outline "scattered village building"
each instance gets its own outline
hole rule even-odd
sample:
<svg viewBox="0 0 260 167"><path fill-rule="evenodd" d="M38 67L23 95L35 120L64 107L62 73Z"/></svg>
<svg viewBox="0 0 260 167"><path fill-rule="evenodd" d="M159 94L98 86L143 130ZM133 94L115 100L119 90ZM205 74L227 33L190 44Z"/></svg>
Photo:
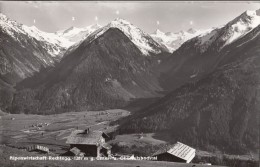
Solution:
<svg viewBox="0 0 260 167"><path fill-rule="evenodd" d="M192 160L195 156L196 149L195 151L195 149L184 144L180 142L175 143L177 144L172 145L157 151L157 152L153 154L154 158L156 156L158 161L164 161L181 162L188 163L192 161Z"/></svg>
<svg viewBox="0 0 260 167"><path fill-rule="evenodd" d="M49 153L50 152L49 148L44 146L38 145L34 145L27 147L27 150L31 152L31 151L35 151L43 153Z"/></svg>
<svg viewBox="0 0 260 167"><path fill-rule="evenodd" d="M111 147L112 146L107 143L106 142L109 137L107 134L101 131L90 131L89 128L85 130L77 130L73 131L69 137L67 139L66 143L71 145L70 146L70 151L69 151L63 155L69 156L82 155L90 157L103 157L101 156L109 157L111 154Z"/></svg>

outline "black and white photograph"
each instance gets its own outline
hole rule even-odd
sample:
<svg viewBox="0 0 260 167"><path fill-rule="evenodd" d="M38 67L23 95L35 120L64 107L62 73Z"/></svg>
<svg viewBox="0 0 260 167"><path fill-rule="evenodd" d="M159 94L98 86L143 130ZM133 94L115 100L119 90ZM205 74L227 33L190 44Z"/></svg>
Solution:
<svg viewBox="0 0 260 167"><path fill-rule="evenodd" d="M0 167L150 167L259 167L259 138L260 126L259 122L260 104L260 1L254 1L0 1Z"/></svg>

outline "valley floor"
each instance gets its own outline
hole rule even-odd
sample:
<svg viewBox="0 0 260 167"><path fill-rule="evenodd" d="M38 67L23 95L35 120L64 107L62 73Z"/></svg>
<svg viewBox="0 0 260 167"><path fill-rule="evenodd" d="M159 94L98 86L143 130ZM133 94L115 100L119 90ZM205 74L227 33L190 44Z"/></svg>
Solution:
<svg viewBox="0 0 260 167"><path fill-rule="evenodd" d="M64 153L68 146L69 145L65 144L67 138L73 130L80 129L85 129L89 127L92 130L99 130L109 132L113 131L118 125L110 126L109 125L110 122L126 116L130 114L127 110L115 109L114 110L98 111L74 112L53 115L36 115L14 114L6 114L1 117L1 121L0 132L1 136L0 141L1 144L11 145L17 147L25 147L32 144L38 144L49 147L53 152L57 154Z"/></svg>

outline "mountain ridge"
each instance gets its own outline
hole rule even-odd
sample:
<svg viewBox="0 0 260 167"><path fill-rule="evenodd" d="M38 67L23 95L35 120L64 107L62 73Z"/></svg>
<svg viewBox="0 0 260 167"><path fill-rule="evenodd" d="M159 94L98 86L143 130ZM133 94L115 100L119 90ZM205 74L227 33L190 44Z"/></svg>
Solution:
<svg viewBox="0 0 260 167"><path fill-rule="evenodd" d="M150 67L153 66L152 57L145 56L133 42L119 29L112 27L93 40L89 38L95 34L90 35L87 39L61 61L53 70L49 71L47 75L44 74L43 80L33 78L29 78L25 80L18 85L20 91L15 95L13 103L15 107L24 112L37 112L44 111L49 114L59 112L58 110L73 110L73 108L77 110L94 110L112 107L124 106L127 102L133 98L153 97L158 96L161 89L156 80ZM33 103L33 101L38 101L35 105L37 109L28 107L28 102ZM30 85L32 81L38 81L37 86L33 85L26 88L26 85ZM26 102L20 98L27 95Z"/></svg>
<svg viewBox="0 0 260 167"><path fill-rule="evenodd" d="M184 83L188 82L192 82L198 80L205 75L215 70L218 66L220 62L226 59L224 56L221 56L223 50L236 41L237 40L233 40L228 43L229 39L233 39L235 33L233 25L239 24L244 25L241 31L240 36L235 36L239 39L249 33L254 29L255 25L251 26L251 20L245 20L245 22L240 18L247 14L245 11L244 13L222 26L214 29L210 31L195 37L187 41L178 49L170 56L165 59L159 66L160 74L160 79L162 87L167 90L172 90L177 88ZM257 20L254 18L260 18L258 15L252 15L254 16L253 20ZM247 18L248 19L252 18L249 15ZM246 26L247 28L243 28Z"/></svg>

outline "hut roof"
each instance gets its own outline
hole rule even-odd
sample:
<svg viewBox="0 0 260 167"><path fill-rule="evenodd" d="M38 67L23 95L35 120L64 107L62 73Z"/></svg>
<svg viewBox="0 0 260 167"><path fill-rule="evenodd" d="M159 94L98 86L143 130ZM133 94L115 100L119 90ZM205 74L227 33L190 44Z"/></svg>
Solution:
<svg viewBox="0 0 260 167"><path fill-rule="evenodd" d="M101 136L105 138L108 136L103 132L101 131L90 131L86 132L85 130L76 130L71 133L71 134L67 139L66 143L69 144L81 144L96 145L98 144Z"/></svg>
<svg viewBox="0 0 260 167"><path fill-rule="evenodd" d="M154 154L152 155L154 156L165 153L168 153L175 156L185 160L187 160L191 157L194 152L195 154L195 149L180 142L177 142L177 143L173 145L167 146L166 147L159 150Z"/></svg>

